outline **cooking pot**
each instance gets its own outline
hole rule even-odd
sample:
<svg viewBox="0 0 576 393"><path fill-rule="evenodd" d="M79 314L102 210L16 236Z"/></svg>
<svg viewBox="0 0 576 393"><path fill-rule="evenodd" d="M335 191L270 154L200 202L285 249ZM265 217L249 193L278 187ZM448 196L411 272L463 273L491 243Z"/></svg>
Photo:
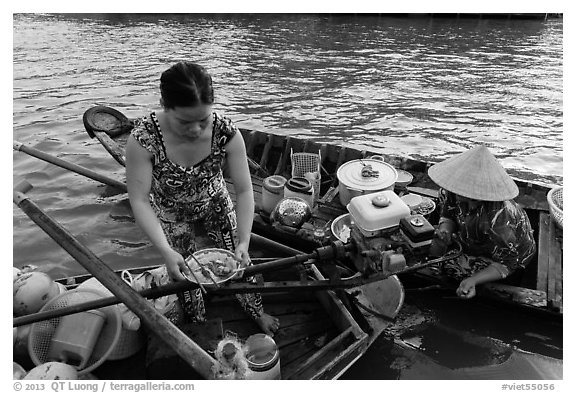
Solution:
<svg viewBox="0 0 576 393"><path fill-rule="evenodd" d="M339 181L339 195L340 201L343 206L347 206L351 199L354 197L386 190L393 190L398 174L395 168L389 164L378 159L367 158L348 161L340 166L337 171L337 177Z"/></svg>

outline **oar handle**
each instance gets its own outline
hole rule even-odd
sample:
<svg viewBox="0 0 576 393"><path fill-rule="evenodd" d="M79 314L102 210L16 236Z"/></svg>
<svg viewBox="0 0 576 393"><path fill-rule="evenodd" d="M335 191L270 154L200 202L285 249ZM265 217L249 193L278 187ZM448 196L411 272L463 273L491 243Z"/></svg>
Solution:
<svg viewBox="0 0 576 393"><path fill-rule="evenodd" d="M23 200L28 198L25 194L33 188L33 187L30 183L25 180L22 181L16 185L13 191L13 202L18 206Z"/></svg>

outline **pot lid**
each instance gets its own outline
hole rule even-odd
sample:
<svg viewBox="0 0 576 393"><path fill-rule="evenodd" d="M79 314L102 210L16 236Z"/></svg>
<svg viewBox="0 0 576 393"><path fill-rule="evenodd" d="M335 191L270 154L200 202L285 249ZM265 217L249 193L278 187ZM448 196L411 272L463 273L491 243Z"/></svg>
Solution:
<svg viewBox="0 0 576 393"><path fill-rule="evenodd" d="M337 171L337 176L340 183L349 188L367 191L377 191L392 186L397 180L398 174L395 168L388 163L373 159L360 159L347 162L341 165Z"/></svg>
<svg viewBox="0 0 576 393"><path fill-rule="evenodd" d="M269 191L276 192L283 190L285 185L287 181L287 179L280 175L273 175L264 179L263 185L265 189Z"/></svg>
<svg viewBox="0 0 576 393"><path fill-rule="evenodd" d="M285 187L290 190L296 192L302 192L306 193L312 189L312 183L307 179L303 177L294 177L292 178L287 180Z"/></svg>

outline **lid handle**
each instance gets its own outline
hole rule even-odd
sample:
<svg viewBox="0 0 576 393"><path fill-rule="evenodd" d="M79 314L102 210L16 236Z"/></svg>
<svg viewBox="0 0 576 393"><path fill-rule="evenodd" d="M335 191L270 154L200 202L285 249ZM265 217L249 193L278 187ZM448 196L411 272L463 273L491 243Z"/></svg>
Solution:
<svg viewBox="0 0 576 393"><path fill-rule="evenodd" d="M386 207L390 205L390 199L385 195L380 195L373 197L371 200L372 203L375 207L382 208Z"/></svg>
<svg viewBox="0 0 576 393"><path fill-rule="evenodd" d="M296 177L289 180L288 180L287 184L290 186L300 190L306 191L310 190L312 186L310 181L308 179L300 177Z"/></svg>
<svg viewBox="0 0 576 393"><path fill-rule="evenodd" d="M273 186L274 187L283 187L286 181L287 180L283 177L279 176L271 176L266 179L269 185Z"/></svg>
<svg viewBox="0 0 576 393"><path fill-rule="evenodd" d="M363 166L361 170L361 175L363 178L376 177L376 178L379 177L379 171L373 169L372 165L363 163L362 162Z"/></svg>

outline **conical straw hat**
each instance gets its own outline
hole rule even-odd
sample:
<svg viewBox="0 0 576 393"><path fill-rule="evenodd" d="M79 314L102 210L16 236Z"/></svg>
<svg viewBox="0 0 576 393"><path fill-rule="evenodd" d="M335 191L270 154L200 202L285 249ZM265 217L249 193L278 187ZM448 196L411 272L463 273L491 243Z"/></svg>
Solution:
<svg viewBox="0 0 576 393"><path fill-rule="evenodd" d="M481 145L430 167L428 173L431 179L439 186L455 194L476 200L491 201L501 201L513 199L518 195L519 191L516 184L486 146Z"/></svg>

